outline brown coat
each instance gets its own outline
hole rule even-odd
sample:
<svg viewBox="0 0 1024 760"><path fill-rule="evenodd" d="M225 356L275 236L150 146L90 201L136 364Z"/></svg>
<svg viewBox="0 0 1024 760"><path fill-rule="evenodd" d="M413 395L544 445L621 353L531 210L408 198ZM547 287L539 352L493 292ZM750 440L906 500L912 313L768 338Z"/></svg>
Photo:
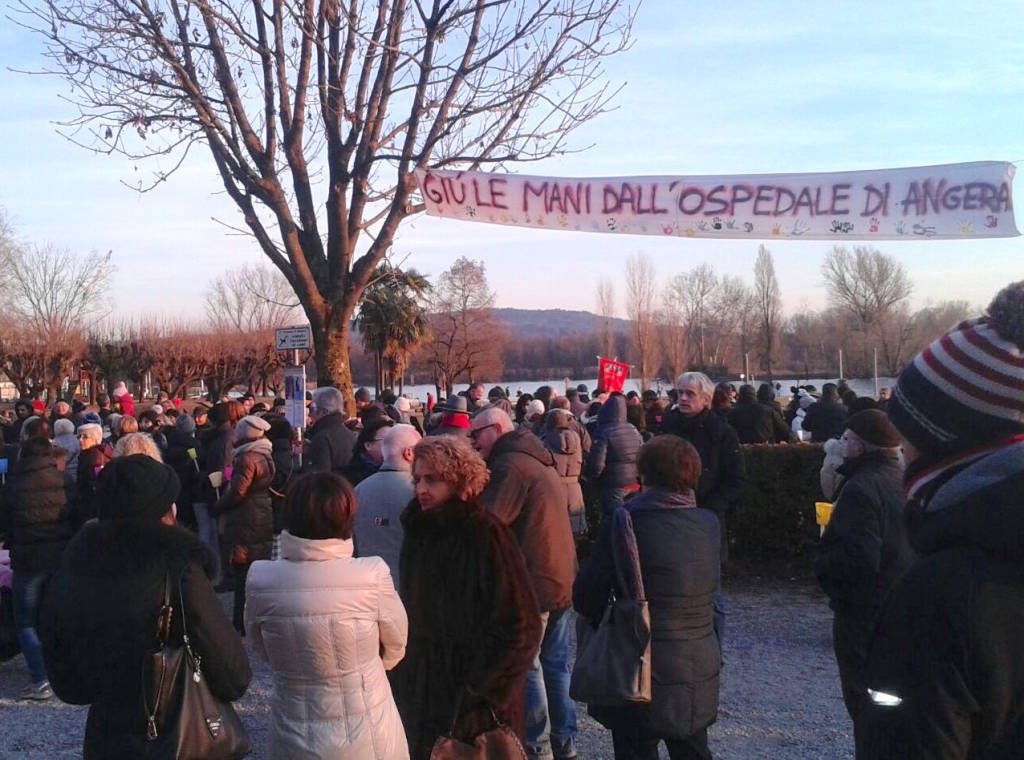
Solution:
<svg viewBox="0 0 1024 760"><path fill-rule="evenodd" d="M249 561L270 558L273 540L273 513L269 487L275 475L270 440L262 439L257 444L265 442L265 446L236 449L233 461L233 471L228 489L217 503L213 511L216 516L223 516L222 542L229 547L240 547Z"/></svg>
<svg viewBox="0 0 1024 760"><path fill-rule="evenodd" d="M396 667L392 679L393 692L406 731L412 760L427 760L437 737L450 731L458 700L462 700L454 735L465 740L492 726L491 707L514 728L520 723L524 679L536 653L541 634L539 614L523 558L507 528L475 504L453 501L424 512L414 499L401 516L405 536L401 553L401 596L408 614L408 641L405 659Z"/></svg>
<svg viewBox="0 0 1024 760"><path fill-rule="evenodd" d="M584 454L579 436L569 425L568 420L564 422L555 422L556 427L546 432L543 439L544 446L553 454L556 470L562 482L565 493L567 511L574 533L581 533L585 527L584 500L580 479Z"/></svg>
<svg viewBox="0 0 1024 760"><path fill-rule="evenodd" d="M568 608L572 601L572 586L576 572L576 551L566 505L565 489L556 469L553 455L531 431L521 429L506 434L497 441L488 459L491 479L480 497L480 504L511 529L519 544L542 612Z"/></svg>

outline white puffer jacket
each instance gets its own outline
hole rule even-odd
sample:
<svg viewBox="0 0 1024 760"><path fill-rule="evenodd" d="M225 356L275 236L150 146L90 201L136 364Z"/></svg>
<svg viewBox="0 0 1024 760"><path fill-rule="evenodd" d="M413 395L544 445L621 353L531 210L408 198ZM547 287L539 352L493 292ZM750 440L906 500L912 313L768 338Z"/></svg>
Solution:
<svg viewBox="0 0 1024 760"><path fill-rule="evenodd" d="M395 590L387 564L380 557L353 558L352 540L306 540L284 532L280 535L280 560L254 562L249 573L246 591L246 629L258 654L270 663L276 688L272 702L271 757L288 759L401 760L409 757L405 732L384 670L394 667L404 656L407 638L407 614Z"/></svg>

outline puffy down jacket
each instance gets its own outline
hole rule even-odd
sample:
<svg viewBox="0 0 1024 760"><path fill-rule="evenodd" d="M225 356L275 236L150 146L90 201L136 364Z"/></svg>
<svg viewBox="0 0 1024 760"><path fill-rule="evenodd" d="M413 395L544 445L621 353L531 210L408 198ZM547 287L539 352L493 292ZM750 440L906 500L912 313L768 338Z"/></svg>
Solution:
<svg viewBox="0 0 1024 760"><path fill-rule="evenodd" d="M637 485L639 481L637 466L637 459L643 440L638 430L627 421L626 398L620 394L613 394L600 409L592 447L586 463L586 476L604 488L624 488Z"/></svg>
<svg viewBox="0 0 1024 760"><path fill-rule="evenodd" d="M407 615L396 592L386 563L378 557L354 558L352 540L307 540L283 531L280 540L281 560L254 562L247 579L246 629L258 654L270 663L276 685L272 701L271 756L277 758L320 760L401 760L409 757L405 733L385 672L404 658L407 636Z"/></svg>
<svg viewBox="0 0 1024 760"><path fill-rule="evenodd" d="M552 454L555 462L555 467L566 491L566 506L574 535L584 533L586 526L583 492L580 483L583 459L582 444L578 434L567 426L546 431L542 440L545 446Z"/></svg>

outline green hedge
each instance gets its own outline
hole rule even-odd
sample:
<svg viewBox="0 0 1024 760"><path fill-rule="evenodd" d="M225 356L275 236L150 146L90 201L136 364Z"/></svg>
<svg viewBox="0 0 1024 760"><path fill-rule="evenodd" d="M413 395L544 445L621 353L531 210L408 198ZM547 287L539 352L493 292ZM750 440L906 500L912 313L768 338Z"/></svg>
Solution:
<svg viewBox="0 0 1024 760"><path fill-rule="evenodd" d="M743 445L748 481L735 510L728 516L729 560L731 568L775 576L807 575L810 571L809 551L817 542L819 531L814 515L814 502L823 500L820 487L819 473L824 457L823 447L819 444L802 443L783 445ZM596 489L584 482L589 534L579 545L581 561L589 555L592 538L596 536L600 520Z"/></svg>
<svg viewBox="0 0 1024 760"><path fill-rule="evenodd" d="M818 476L825 454L821 445L803 443L788 445L743 445L747 469L748 481L735 511L728 519L731 558L752 569L761 564L774 565L806 564L809 548L816 542L819 532L814 515L814 502L823 500Z"/></svg>

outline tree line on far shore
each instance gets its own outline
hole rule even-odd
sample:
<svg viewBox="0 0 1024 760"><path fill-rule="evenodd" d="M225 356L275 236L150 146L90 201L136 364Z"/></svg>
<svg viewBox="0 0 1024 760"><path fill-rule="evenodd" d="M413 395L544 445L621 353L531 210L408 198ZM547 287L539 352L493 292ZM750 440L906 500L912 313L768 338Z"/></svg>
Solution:
<svg viewBox="0 0 1024 760"><path fill-rule="evenodd" d="M460 382L595 377L598 353L628 361L644 388L658 378L670 379L687 369L701 369L713 375L838 376L841 349L846 377L871 376L876 349L880 375L896 375L911 354L971 311L966 301L947 301L910 311L911 282L901 263L872 248L833 248L820 266L830 305L825 309L784 314L771 252L762 245L754 262L752 284L703 264L677 274L659 273L644 255L631 256L625 263L625 322L618 320L615 287L609 279L598 282L593 329L550 335L519 336L493 314L495 298L483 262L462 256L432 281L414 269L404 269L387 261L377 268L352 322L351 369L357 382L381 389L411 382L436 385L444 393ZM301 323L303 314L286 280L271 268L248 265L227 272L207 287L204 319L127 318L118 314L111 298L112 253L79 255L65 249L19 241L5 216L0 216L0 299L8 323L0 338L0 368L22 396L84 392L93 397L102 384L125 380L183 397L200 388L214 398L236 386L268 394L281 392L283 366L295 358L275 351L274 328ZM316 377L315 356L304 350L299 357Z"/></svg>

